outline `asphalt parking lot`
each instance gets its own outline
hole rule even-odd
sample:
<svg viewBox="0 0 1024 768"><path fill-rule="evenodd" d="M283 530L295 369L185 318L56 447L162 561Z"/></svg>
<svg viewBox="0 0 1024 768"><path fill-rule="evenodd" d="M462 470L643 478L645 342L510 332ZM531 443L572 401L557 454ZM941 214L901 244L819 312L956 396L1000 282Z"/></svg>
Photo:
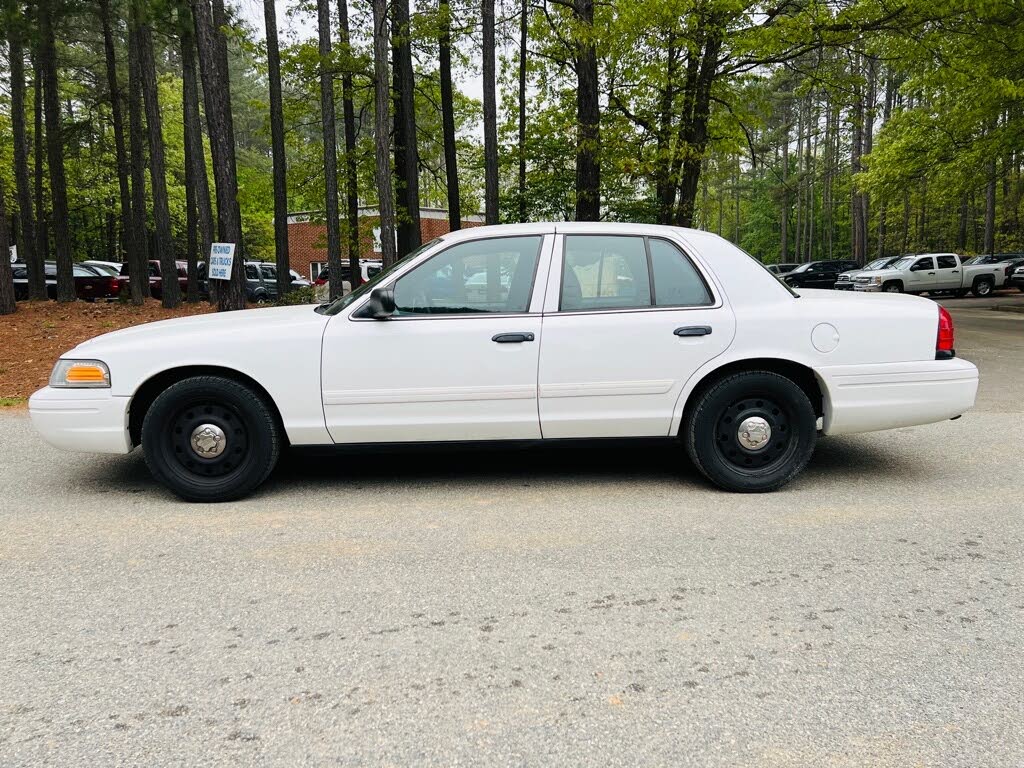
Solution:
<svg viewBox="0 0 1024 768"><path fill-rule="evenodd" d="M734 496L708 488L679 452L656 448L289 458L260 495L240 503L204 507L180 503L149 479L140 453L118 458L62 454L37 439L23 413L0 414L0 766L363 765L1019 766L1024 763L1024 476L1020 461L1024 360L1024 317L955 300L959 355L978 363L983 378L977 409L952 423L822 441L807 472L776 495Z"/></svg>

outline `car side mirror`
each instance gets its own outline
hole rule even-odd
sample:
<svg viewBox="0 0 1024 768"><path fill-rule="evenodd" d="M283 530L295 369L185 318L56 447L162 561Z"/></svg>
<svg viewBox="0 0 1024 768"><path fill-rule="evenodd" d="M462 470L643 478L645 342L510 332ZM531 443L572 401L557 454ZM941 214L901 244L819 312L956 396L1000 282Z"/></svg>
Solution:
<svg viewBox="0 0 1024 768"><path fill-rule="evenodd" d="M393 315L396 308L393 289L381 287L382 288L375 288L371 293L366 306L366 312L370 317L380 320L386 319Z"/></svg>

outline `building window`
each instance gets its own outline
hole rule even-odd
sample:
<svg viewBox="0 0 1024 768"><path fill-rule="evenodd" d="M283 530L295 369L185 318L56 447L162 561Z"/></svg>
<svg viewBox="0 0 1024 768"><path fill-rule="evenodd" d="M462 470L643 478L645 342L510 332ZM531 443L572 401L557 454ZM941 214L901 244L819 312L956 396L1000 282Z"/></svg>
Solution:
<svg viewBox="0 0 1024 768"><path fill-rule="evenodd" d="M322 270L326 267L327 263L325 262L311 262L309 267L310 273L310 281L315 282L319 275Z"/></svg>

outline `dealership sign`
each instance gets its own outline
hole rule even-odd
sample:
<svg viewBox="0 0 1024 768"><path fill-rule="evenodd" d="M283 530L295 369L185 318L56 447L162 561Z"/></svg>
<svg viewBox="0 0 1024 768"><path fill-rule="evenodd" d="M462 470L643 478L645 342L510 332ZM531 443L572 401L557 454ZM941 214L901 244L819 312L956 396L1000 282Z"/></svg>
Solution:
<svg viewBox="0 0 1024 768"><path fill-rule="evenodd" d="M231 276L236 245L233 243L211 243L211 250L210 259L208 267L208 275L210 279L223 280L230 280Z"/></svg>

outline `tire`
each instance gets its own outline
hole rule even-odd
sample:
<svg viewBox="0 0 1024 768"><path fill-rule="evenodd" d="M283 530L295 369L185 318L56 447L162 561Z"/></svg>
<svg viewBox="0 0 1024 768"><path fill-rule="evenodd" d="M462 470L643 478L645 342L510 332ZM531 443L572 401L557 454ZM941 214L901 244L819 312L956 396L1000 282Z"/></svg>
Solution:
<svg viewBox="0 0 1024 768"><path fill-rule="evenodd" d="M892 281L883 285L882 290L884 292L903 293L903 286L900 282L896 281Z"/></svg>
<svg viewBox="0 0 1024 768"><path fill-rule="evenodd" d="M991 295L994 287L992 281L988 279L977 279L973 285L971 291L975 297L983 297Z"/></svg>
<svg viewBox="0 0 1024 768"><path fill-rule="evenodd" d="M728 491L749 493L774 491L780 488L802 471L810 459L817 439L816 417L812 404L803 390L788 378L769 371L753 371L731 375L714 384L699 395L683 426L683 438L689 457L698 470L713 483ZM763 420L769 428L767 443L751 448L741 442L742 426L751 417Z"/></svg>
<svg viewBox="0 0 1024 768"><path fill-rule="evenodd" d="M219 376L200 376L183 380L169 387L156 398L144 416L141 435L146 462L154 478L186 501L203 502L229 501L248 495L264 481L273 469L280 453L281 431L272 406L260 395L241 383ZM201 456L192 439L205 426L213 427L207 435L206 445L219 445L218 432L225 444L215 456Z"/></svg>

